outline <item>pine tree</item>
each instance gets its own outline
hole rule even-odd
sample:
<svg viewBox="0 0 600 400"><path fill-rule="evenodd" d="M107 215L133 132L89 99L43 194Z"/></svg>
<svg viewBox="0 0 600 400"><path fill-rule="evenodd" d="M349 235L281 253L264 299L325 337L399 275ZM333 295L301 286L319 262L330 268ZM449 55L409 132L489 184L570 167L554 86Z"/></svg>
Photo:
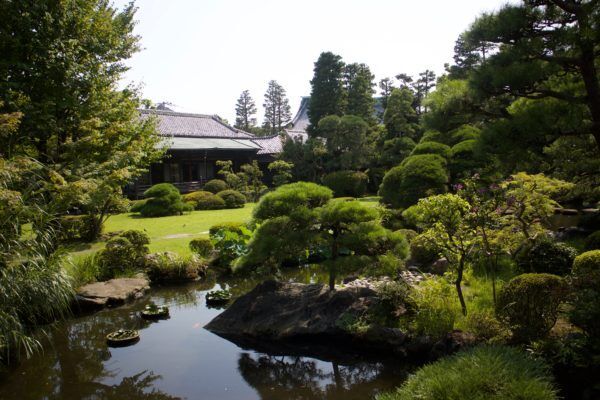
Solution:
<svg viewBox="0 0 600 400"><path fill-rule="evenodd" d="M381 89L380 94L382 97L382 105L385 111L386 107L387 109L388 100L394 88L394 85L392 79L388 77L381 79L379 83L379 88Z"/></svg>
<svg viewBox="0 0 600 400"><path fill-rule="evenodd" d="M416 110L420 113L427 112L426 108L424 109L421 105L423 100L428 94L435 85L436 76L434 72L428 69L423 72L419 74L419 79L415 83L413 87L416 93L416 98L418 106Z"/></svg>
<svg viewBox="0 0 600 400"><path fill-rule="evenodd" d="M281 132L283 128L291 119L291 112L285 89L275 81L269 81L267 90L264 96L264 101L263 106L265 109L265 115L264 126L268 131L269 134L276 134Z"/></svg>
<svg viewBox="0 0 600 400"><path fill-rule="evenodd" d="M310 83L312 87L308 113L310 122L309 131L314 131L320 119L328 115L343 115L345 107L344 91L343 84L343 76L344 64L341 57L330 52L322 52L314 66L314 76Z"/></svg>
<svg viewBox="0 0 600 400"><path fill-rule="evenodd" d="M373 82L374 76L371 72L368 66L364 64L353 63L347 65L344 70L344 85L347 95L347 105L345 113L349 115L355 115L360 117L367 122L371 124L375 122L374 115L374 101L373 96L375 83Z"/></svg>
<svg viewBox="0 0 600 400"><path fill-rule="evenodd" d="M244 90L237 101L236 106L236 116L235 127L244 131L249 132L256 124L256 119L254 116L257 111L255 103L250 94L248 90Z"/></svg>

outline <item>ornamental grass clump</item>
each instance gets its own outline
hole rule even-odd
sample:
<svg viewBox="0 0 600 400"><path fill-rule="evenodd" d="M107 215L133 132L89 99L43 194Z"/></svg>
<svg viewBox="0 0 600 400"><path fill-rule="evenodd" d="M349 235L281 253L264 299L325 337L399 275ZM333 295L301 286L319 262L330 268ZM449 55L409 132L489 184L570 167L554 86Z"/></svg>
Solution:
<svg viewBox="0 0 600 400"><path fill-rule="evenodd" d="M558 396L548 369L542 362L517 349L504 346L479 346L442 359L434 363L425 366L409 377L407 381L396 391L377 396L377 400L444 400L505 400L509 399L546 400L557 400Z"/></svg>

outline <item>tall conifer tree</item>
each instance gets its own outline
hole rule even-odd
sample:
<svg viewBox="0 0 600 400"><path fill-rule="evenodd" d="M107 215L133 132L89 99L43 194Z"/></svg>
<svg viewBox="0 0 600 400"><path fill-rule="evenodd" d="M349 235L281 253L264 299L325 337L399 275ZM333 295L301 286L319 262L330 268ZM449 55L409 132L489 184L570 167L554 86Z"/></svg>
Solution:
<svg viewBox="0 0 600 400"><path fill-rule="evenodd" d="M256 124L256 120L255 116L257 111L255 103L250 94L248 90L244 90L237 101L236 106L236 116L235 127L242 130L249 132Z"/></svg>

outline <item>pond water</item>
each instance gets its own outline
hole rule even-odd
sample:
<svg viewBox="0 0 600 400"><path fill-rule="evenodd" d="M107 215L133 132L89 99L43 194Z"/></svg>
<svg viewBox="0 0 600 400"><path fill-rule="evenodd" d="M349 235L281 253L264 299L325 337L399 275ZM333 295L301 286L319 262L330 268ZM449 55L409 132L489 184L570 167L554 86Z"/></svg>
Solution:
<svg viewBox="0 0 600 400"><path fill-rule="evenodd" d="M377 393L397 387L406 377L411 368L402 364L400 360L376 361L354 357L339 359L318 356L308 357L296 352L292 354L271 354L243 348L202 328L223 310L206 306L204 297L209 290L230 287L236 296L251 289L257 282L249 280L219 282L208 280L184 285L152 289L145 297L127 305L64 321L51 330L43 353L23 362L8 374L0 378L0 399L12 400L43 399L184 399L304 399L370 399ZM140 342L129 347L109 348L105 342L105 335L120 328L140 330ZM138 313L150 302L170 307L170 319L154 322L141 320ZM313 270L306 268L285 277L290 280L308 282L322 279Z"/></svg>

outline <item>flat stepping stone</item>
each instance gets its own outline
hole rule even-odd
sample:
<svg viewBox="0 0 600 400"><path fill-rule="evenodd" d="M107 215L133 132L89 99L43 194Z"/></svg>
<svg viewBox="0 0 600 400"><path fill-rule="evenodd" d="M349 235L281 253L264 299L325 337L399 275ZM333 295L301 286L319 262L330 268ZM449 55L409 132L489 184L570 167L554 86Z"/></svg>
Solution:
<svg viewBox="0 0 600 400"><path fill-rule="evenodd" d="M101 309L101 308L121 305L130 300L144 296L145 291L149 289L149 281L145 278L124 278L112 279L108 281L88 284L81 287L77 290L76 300L83 309Z"/></svg>

